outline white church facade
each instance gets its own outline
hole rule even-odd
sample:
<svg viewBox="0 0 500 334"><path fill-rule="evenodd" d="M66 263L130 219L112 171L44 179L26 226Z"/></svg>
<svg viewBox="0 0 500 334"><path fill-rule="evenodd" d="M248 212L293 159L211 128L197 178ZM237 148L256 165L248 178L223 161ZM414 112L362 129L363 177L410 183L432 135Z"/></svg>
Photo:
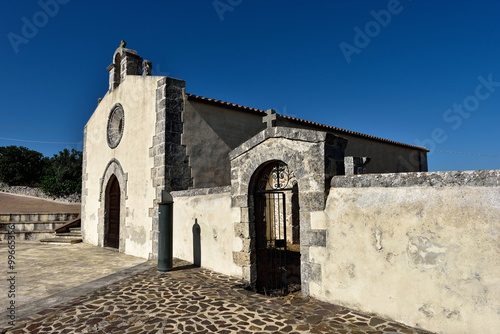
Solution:
<svg viewBox="0 0 500 334"><path fill-rule="evenodd" d="M456 332L499 327L500 291L495 283L500 275L498 235L500 228L500 171L488 171L427 173L427 149L283 115L191 94L183 80L151 75L151 63L123 45L115 51L109 70L109 90L99 103L84 130L82 206L82 234L85 242L147 259L158 258L159 204L165 191L173 197L173 255L215 271L242 278L257 290L278 288L293 284L300 285L303 295L370 312L433 331Z"/></svg>
<svg viewBox="0 0 500 334"><path fill-rule="evenodd" d="M136 51L120 47L115 52L112 63L109 67L109 90L99 104L85 127L84 149L83 216L84 236L86 241L96 245L116 248L125 253L145 258L152 258L156 256L157 203L162 190L172 191L231 186L230 153L249 140L271 129L290 133L294 130L306 130L338 137L342 142L338 148L341 154L326 173L330 176L345 174L344 165L363 170L369 173L427 170L426 149L290 117L195 95L186 92L184 81L167 77L150 76L151 63L138 56ZM371 161L366 165L366 160L353 158L344 160L344 156L359 157L370 157ZM272 152L268 154L272 161Z"/></svg>

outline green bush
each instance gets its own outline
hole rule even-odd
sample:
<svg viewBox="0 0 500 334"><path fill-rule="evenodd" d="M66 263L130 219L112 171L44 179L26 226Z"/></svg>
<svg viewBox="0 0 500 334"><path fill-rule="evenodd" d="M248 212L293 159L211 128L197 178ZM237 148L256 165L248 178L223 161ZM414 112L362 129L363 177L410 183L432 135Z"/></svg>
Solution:
<svg viewBox="0 0 500 334"><path fill-rule="evenodd" d="M5 147L0 147L0 181L1 181L11 186L38 186L40 183L44 168L49 160L40 153L21 146L7 146Z"/></svg>
<svg viewBox="0 0 500 334"><path fill-rule="evenodd" d="M81 192L82 172L82 152L73 149L70 151L66 149L49 159L47 166L45 167L41 183L41 190L48 194L55 196L68 195Z"/></svg>

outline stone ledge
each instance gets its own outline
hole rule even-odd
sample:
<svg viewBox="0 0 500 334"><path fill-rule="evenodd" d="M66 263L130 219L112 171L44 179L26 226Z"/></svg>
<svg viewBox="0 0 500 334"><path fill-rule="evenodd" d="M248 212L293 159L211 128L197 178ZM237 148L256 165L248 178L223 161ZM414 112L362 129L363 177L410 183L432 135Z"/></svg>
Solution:
<svg viewBox="0 0 500 334"><path fill-rule="evenodd" d="M224 187L202 188L185 190L177 191L172 191L171 194L174 198L177 197L184 197L195 196L210 195L215 194L230 193L231 191L231 186L222 186Z"/></svg>
<svg viewBox="0 0 500 334"><path fill-rule="evenodd" d="M437 187L435 188L465 186L474 187L500 187L500 170L477 170L475 171L456 171L432 172L397 173L338 176L333 177L331 184L331 188L379 187Z"/></svg>

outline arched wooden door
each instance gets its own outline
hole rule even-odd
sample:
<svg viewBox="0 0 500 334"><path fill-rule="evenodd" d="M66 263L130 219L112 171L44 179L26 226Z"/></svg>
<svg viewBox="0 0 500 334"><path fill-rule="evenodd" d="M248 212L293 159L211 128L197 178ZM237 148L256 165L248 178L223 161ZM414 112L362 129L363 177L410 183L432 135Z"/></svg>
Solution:
<svg viewBox="0 0 500 334"><path fill-rule="evenodd" d="M120 233L120 187L117 178L113 176L109 181L106 192L106 216L105 233L104 246L119 249Z"/></svg>

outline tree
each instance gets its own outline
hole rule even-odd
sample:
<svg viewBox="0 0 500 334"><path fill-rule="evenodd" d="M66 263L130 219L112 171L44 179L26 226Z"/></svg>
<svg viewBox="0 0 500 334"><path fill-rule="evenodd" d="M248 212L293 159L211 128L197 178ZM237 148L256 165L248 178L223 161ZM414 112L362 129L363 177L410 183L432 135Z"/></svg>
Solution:
<svg viewBox="0 0 500 334"><path fill-rule="evenodd" d="M68 195L81 192L82 172L82 152L80 151L64 149L63 151L49 159L49 164L45 167L41 185L41 189L47 194L55 196Z"/></svg>
<svg viewBox="0 0 500 334"><path fill-rule="evenodd" d="M4 147L0 147L0 181L1 181L11 186L35 186L39 185L45 164L47 163L47 159L39 152L20 146L8 146Z"/></svg>

